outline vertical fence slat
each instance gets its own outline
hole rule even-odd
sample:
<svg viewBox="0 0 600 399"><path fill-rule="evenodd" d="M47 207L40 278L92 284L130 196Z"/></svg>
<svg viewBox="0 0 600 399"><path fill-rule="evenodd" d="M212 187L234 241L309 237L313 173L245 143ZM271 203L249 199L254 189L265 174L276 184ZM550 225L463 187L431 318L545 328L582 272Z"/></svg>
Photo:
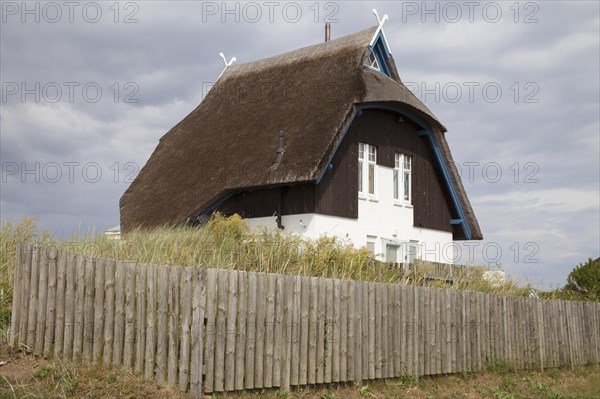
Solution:
<svg viewBox="0 0 600 399"><path fill-rule="evenodd" d="M157 302L158 284L157 286L158 269L158 265L149 265L148 267L146 279L148 292L147 293L147 303L145 332L146 336L145 337L144 374L146 378L153 378L155 371L156 337L157 329Z"/></svg>
<svg viewBox="0 0 600 399"><path fill-rule="evenodd" d="M369 289L370 283L362 282L361 287L362 295L361 318L362 348L361 354L362 362L362 369L361 374L362 380L366 380L370 379L369 371L370 369L370 356L369 358L370 348L369 334L370 327L369 300Z"/></svg>
<svg viewBox="0 0 600 399"><path fill-rule="evenodd" d="M326 329L326 280L319 278L317 281L317 287L318 293L316 314L317 318L316 343L316 383L320 384L324 382L325 351Z"/></svg>
<svg viewBox="0 0 600 399"><path fill-rule="evenodd" d="M235 355L235 390L244 390L245 357L245 355L247 340L247 294L247 273L242 271L238 275L238 310L236 321L237 325L236 329L237 333Z"/></svg>
<svg viewBox="0 0 600 399"><path fill-rule="evenodd" d="M73 360L80 360L83 349L84 331L84 314L85 292L86 260L83 254L77 255L76 268L76 294L75 315L73 331L74 334L73 339Z"/></svg>
<svg viewBox="0 0 600 399"><path fill-rule="evenodd" d="M96 258L92 257L86 257L85 262L85 286L84 315L83 338L83 359L87 361L91 361L93 357L94 323L94 307L95 287L94 283L96 264Z"/></svg>
<svg viewBox="0 0 600 399"><path fill-rule="evenodd" d="M298 385L299 377L300 341L300 319L301 294L302 284L302 277L296 276L294 279L294 284L292 310L292 333L291 340L292 348L291 346L290 380L290 385L294 386Z"/></svg>
<svg viewBox="0 0 600 399"><path fill-rule="evenodd" d="M17 242L16 247L13 287L13 296L11 314L9 336L9 346L15 348L20 339L19 334L20 315L21 303L21 291L22 281L21 283L24 265L22 253L23 253L23 244Z"/></svg>
<svg viewBox="0 0 600 399"><path fill-rule="evenodd" d="M40 254L40 248L36 243L33 247L32 254L31 268L29 290L29 303L27 329L27 338L26 342L27 352L31 352L34 350L36 335L36 330L37 316L36 312L38 308L38 293Z"/></svg>
<svg viewBox="0 0 600 399"><path fill-rule="evenodd" d="M190 394L195 398L199 398L203 397L203 355L205 335L204 321L205 311L205 304L206 284L207 274L205 269L201 269L195 268L193 272L193 287L192 310L192 328L190 382Z"/></svg>
<svg viewBox="0 0 600 399"><path fill-rule="evenodd" d="M63 345L63 358L66 360L73 360L73 354L74 327L75 317L76 293L77 263L77 256L69 253L65 255L67 263L66 268L66 281L65 304L65 323Z"/></svg>
<svg viewBox="0 0 600 399"><path fill-rule="evenodd" d="M333 337L334 326L333 313L333 305L334 301L333 296L333 280L328 279L324 280L325 288L325 304L326 308L325 321L325 343L324 354L325 358L324 365L324 377L323 382L328 383L332 382L332 347L334 338Z"/></svg>
<svg viewBox="0 0 600 399"><path fill-rule="evenodd" d="M368 379L372 379L376 378L376 351L375 347L376 343L376 297L375 293L376 289L376 283L367 283L368 289L368 369Z"/></svg>
<svg viewBox="0 0 600 399"><path fill-rule="evenodd" d="M156 366L156 379L158 383L162 385L167 382L167 369L169 328L169 289L170 273L172 270L167 266L161 266L159 269L159 277L158 281L159 285L158 300L158 318L157 341Z"/></svg>
<svg viewBox="0 0 600 399"><path fill-rule="evenodd" d="M283 304L283 316L284 323L283 327L284 333L284 339L282 347L281 376L281 386L283 390L289 390L290 388L291 361L292 321L292 307L294 284L294 276L283 276L285 282Z"/></svg>
<svg viewBox="0 0 600 399"><path fill-rule="evenodd" d="M269 274L266 276L267 280L266 303L265 340L264 341L265 352L264 369L264 381L263 386L270 389L273 385L273 371L274 367L273 363L274 349L274 331L275 311L276 289L276 285L277 275Z"/></svg>
<svg viewBox="0 0 600 399"><path fill-rule="evenodd" d="M56 300L57 278L57 270L58 252L54 247L47 250L48 262L48 283L47 306L45 310L46 314L44 340L44 345L43 354L45 358L51 357L54 349L54 345L56 318Z"/></svg>
<svg viewBox="0 0 600 399"><path fill-rule="evenodd" d="M317 337L318 325L317 321L318 307L318 286L319 280L313 277L309 279L310 285L309 308L309 325L308 348L308 373L307 380L308 384L316 384L317 366Z"/></svg>
<svg viewBox="0 0 600 399"><path fill-rule="evenodd" d="M65 305L67 266L67 255L65 251L59 251L58 256L57 283L56 314L56 321L54 337L55 341L54 344L54 356L61 359L63 356L64 334L65 328Z"/></svg>
<svg viewBox="0 0 600 399"><path fill-rule="evenodd" d="M135 327L135 358L134 369L136 373L141 373L144 371L145 361L144 357L145 353L145 345L146 333L145 329L146 323L147 289L147 283L148 265L138 265L136 268L136 297L135 316L136 320Z"/></svg>
<svg viewBox="0 0 600 399"><path fill-rule="evenodd" d="M265 345L265 306L266 298L265 294L266 284L266 275L263 273L258 273L256 278L257 284L256 307L255 338L255 353L254 376L254 388L263 388L264 368L264 361L265 355L264 351Z"/></svg>
<svg viewBox="0 0 600 399"><path fill-rule="evenodd" d="M274 330L274 340L273 344L274 348L273 361L273 387L280 387L281 385L282 354L283 346L285 343L283 320L284 284L284 277L280 275L276 275L276 285Z"/></svg>
<svg viewBox="0 0 600 399"><path fill-rule="evenodd" d="M207 272L206 295L206 339L204 359L205 359L205 369L206 367L204 388L206 393L212 393L214 385L214 373L215 351L216 320L217 282L217 269L208 269Z"/></svg>
<svg viewBox="0 0 600 399"><path fill-rule="evenodd" d="M341 281L337 279L333 281L333 308L332 331L332 338L331 342L332 348L332 382L340 382L340 338L341 298Z"/></svg>
<svg viewBox="0 0 600 399"><path fill-rule="evenodd" d="M104 338L103 363L107 365L111 364L113 354L114 342L114 329L115 293L115 270L116 262L113 260L108 260L105 265L105 313ZM152 377L152 375L147 377Z"/></svg>
<svg viewBox="0 0 600 399"><path fill-rule="evenodd" d="M355 301L354 332L354 361L355 359L354 368L354 380L358 383L362 383L363 375L363 367L362 363L363 357L363 350L364 342L362 330L363 307L362 305L363 295L362 282L352 282L354 289Z"/></svg>
<svg viewBox="0 0 600 399"><path fill-rule="evenodd" d="M94 282L95 280L94 299L94 316L92 354L93 361L96 362L101 359L104 341L103 339L104 327L104 319L105 273L105 269L106 261L103 259L97 259L96 264Z"/></svg>
<svg viewBox="0 0 600 399"><path fill-rule="evenodd" d="M227 295L228 299L227 304L226 328L225 347L225 368L224 389L227 391L231 391L235 389L235 373L236 337L237 335L236 330L238 299L238 271L230 271L228 274L228 288Z"/></svg>
<svg viewBox="0 0 600 399"><path fill-rule="evenodd" d="M343 382L347 381L347 344L348 336L347 338L348 318L348 286L347 281L342 280L340 283L340 316L338 320L339 324L339 340L340 344L339 346L340 350L339 357L339 381Z"/></svg>
<svg viewBox="0 0 600 399"><path fill-rule="evenodd" d="M299 324L300 330L299 341L299 368L298 385L306 385L308 380L308 340L309 316L310 294L310 277L301 277L301 294L300 311Z"/></svg>
<svg viewBox="0 0 600 399"><path fill-rule="evenodd" d="M248 291L247 309L248 309L246 322L247 327L246 328L247 340L245 354L245 378L244 385L246 389L252 389L255 387L254 383L255 369L254 371L255 363L256 327L256 312L257 290L257 275L253 272L249 272L247 275L248 284L247 293Z"/></svg>
<svg viewBox="0 0 600 399"><path fill-rule="evenodd" d="M192 307L192 285L193 271L191 267L185 267L182 271L180 299L181 303L181 315L180 334L179 373L179 387L180 391L187 391L190 378L190 354L191 337Z"/></svg>
<svg viewBox="0 0 600 399"><path fill-rule="evenodd" d="M18 343L26 345L28 334L28 322L30 306L30 289L32 270L32 261L34 249L33 244L27 243L23 247L23 254L24 260L21 279L20 304L18 309L20 313L19 326L19 332Z"/></svg>
<svg viewBox="0 0 600 399"><path fill-rule="evenodd" d="M355 381L355 343L357 339L355 335L356 331L355 326L356 310L355 306L356 302L355 295L355 285L353 281L346 281L347 289L347 312L348 316L347 321L347 340L346 344L347 352L346 381Z"/></svg>
<svg viewBox="0 0 600 399"><path fill-rule="evenodd" d="M120 262L116 262L115 271L115 306L114 329L112 364L119 366L123 364L123 352L125 337L125 289L127 269L127 263L118 261Z"/></svg>
<svg viewBox="0 0 600 399"><path fill-rule="evenodd" d="M181 312L180 299L181 277L182 267L171 267L170 276L169 316L169 324L168 329L169 333L167 363L167 383L171 386L177 386L178 382L178 376L179 342L180 338L179 334L180 312Z"/></svg>
<svg viewBox="0 0 600 399"><path fill-rule="evenodd" d="M379 356L379 360L381 369L381 378L387 378L388 374L388 360L389 362L388 354L389 348L388 335L389 327L388 298L387 285L383 284L378 285L381 304L380 311L381 317L380 340L379 339L381 351Z"/></svg>
<svg viewBox="0 0 600 399"><path fill-rule="evenodd" d="M46 313L48 282L49 256L47 249L42 247L39 252L39 280L37 290L38 295L37 302L36 323L35 338L35 342L33 354L37 356L41 355L43 351L46 322Z"/></svg>
<svg viewBox="0 0 600 399"><path fill-rule="evenodd" d="M125 332L123 350L123 366L126 368L133 368L135 352L134 353L135 343L136 321L135 319L136 315L135 311L136 303L136 264L131 262L126 265L126 279L125 302Z"/></svg>

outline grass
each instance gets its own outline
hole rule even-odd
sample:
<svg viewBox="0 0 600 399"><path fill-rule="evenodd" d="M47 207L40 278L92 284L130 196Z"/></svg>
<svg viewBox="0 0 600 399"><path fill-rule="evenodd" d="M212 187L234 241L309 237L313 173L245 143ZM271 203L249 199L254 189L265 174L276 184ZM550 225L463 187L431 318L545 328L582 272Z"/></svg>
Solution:
<svg viewBox="0 0 600 399"><path fill-rule="evenodd" d="M20 242L37 242L91 255L143 263L226 268L252 271L419 285L444 286L439 282L426 280L424 271L405 273L374 261L366 249L356 249L337 240L326 237L313 241L275 232L250 233L239 217L224 218L218 215L201 228L158 229L153 231L136 231L127 235L126 240L114 241L100 235L77 237L64 241L55 240L49 232L38 230L34 219L24 219L17 223L2 222L0 235L0 362L10 362L0 368L0 399L9 398L165 398L184 399L190 397L171 388L160 387L154 382L135 375L129 370L86 363L78 364L40 359L10 350L6 342L6 330L9 323L15 258L15 243ZM513 372L504 364L489 364L486 372L421 378L417 381L410 376L358 385L353 384L303 388L290 392L268 390L219 395L214 398L332 399L337 398L424 398L472 398L521 399L556 398L599 398L600 374L598 366L577 367L573 370L553 369L543 372L531 371ZM512 281L496 287L480 279L456 281L455 288L509 295L527 296L531 287L521 287Z"/></svg>
<svg viewBox="0 0 600 399"><path fill-rule="evenodd" d="M3 221L0 232L0 329L8 323L12 293L16 242L40 242L46 245L94 256L141 263L207 267L354 280L442 287L446 283L426 280L426 268L406 273L373 260L371 255L366 248L357 249L335 238L323 237L317 240L310 240L294 235L264 230L250 233L244 221L236 215L228 218L216 215L201 228L162 228L149 231L136 230L126 235L126 239L119 241L112 240L101 234L71 237L67 240L57 240L50 232L38 230L35 219L27 218L15 223ZM454 284L454 288L474 291L491 292L508 295L527 296L531 288L520 286L510 280L501 285L493 285L481 279L457 279Z"/></svg>

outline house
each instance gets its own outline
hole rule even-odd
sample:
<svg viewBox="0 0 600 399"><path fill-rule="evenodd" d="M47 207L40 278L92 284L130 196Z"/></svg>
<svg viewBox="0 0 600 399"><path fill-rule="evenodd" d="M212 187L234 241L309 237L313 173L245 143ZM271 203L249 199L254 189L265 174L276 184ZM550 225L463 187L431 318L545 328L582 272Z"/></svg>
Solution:
<svg viewBox="0 0 600 399"><path fill-rule="evenodd" d="M445 136L446 129L430 110L402 84L381 25L367 30L270 58L228 67L199 106L163 136L146 164L120 200L121 227L125 233L133 228L201 222L214 212L242 215L250 227L263 226L314 238L324 235L336 236L358 247L365 246L382 259L391 262L411 262L415 257L435 261L449 261L455 249L454 240L482 240L482 234L454 163Z"/></svg>

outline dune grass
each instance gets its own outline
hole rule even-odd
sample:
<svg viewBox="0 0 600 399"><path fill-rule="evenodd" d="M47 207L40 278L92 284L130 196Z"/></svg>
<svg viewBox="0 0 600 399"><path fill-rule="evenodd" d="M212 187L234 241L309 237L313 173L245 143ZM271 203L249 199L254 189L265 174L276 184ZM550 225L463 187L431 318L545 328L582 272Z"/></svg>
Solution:
<svg viewBox="0 0 600 399"><path fill-rule="evenodd" d="M239 216L224 217L217 214L201 227L161 228L147 231L139 230L131 232L122 240L112 240L102 234L74 236L67 240L57 240L49 231L39 231L35 219L27 218L17 222L3 222L0 231L0 325L6 326L10 314L16 242L38 242L44 245L88 255L139 263L231 269L250 271L354 280L442 287L447 285L443 282L426 279L428 270L425 266L407 273L374 260L366 248L358 249L333 237L322 237L317 240L309 240L295 235L263 230L250 233L245 223ZM508 279L504 284L494 285L480 278L459 278L454 281L453 288L502 294L524 296L530 292L530 286L519 286L515 281Z"/></svg>

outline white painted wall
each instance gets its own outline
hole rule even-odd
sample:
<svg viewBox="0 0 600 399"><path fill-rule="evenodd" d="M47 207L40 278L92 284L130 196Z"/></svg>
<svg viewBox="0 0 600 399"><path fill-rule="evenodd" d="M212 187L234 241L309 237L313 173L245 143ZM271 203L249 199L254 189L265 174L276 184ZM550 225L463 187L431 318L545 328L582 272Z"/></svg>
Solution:
<svg viewBox="0 0 600 399"><path fill-rule="evenodd" d="M452 240L452 233L442 231L413 227L413 207L408 204L397 203L393 198L393 169L377 165L376 177L376 197L370 198L359 198L358 220L318 214L302 214L283 216L282 221L285 233L297 234L314 239L324 235L337 237L357 247L367 246L368 236L371 236L375 246L375 252L381 260L385 260L385 250L386 242L403 243L414 241L417 247L416 258L437 262L453 263L455 245ZM269 229L277 229L276 218L272 217L254 218L245 219L251 231L259 226L263 226ZM339 200L344 201L344 197Z"/></svg>

